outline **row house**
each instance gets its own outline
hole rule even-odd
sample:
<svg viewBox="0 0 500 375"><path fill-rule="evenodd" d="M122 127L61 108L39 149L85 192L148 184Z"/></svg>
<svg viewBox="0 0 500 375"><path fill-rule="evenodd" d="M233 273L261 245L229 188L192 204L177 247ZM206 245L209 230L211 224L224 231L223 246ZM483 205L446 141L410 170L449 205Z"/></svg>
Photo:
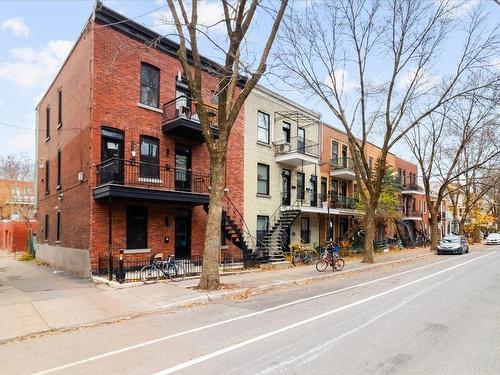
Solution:
<svg viewBox="0 0 500 375"><path fill-rule="evenodd" d="M149 254L158 253L185 258L202 255L210 183L208 150L204 142L194 106L176 54L179 46L137 23L98 3L72 51L37 107L38 138L37 143L37 177L39 230L37 255L40 259L83 276L89 276L89 271L96 272L105 258L123 252L127 254ZM233 128L229 146L227 190L234 212L243 212L243 171L244 115L243 110ZM219 68L214 62L203 58L206 103L216 102L210 95L215 89L218 78L210 74ZM221 249L226 252L241 251L234 244L234 236L227 232L221 234ZM217 134L216 110L214 110L213 134Z"/></svg>

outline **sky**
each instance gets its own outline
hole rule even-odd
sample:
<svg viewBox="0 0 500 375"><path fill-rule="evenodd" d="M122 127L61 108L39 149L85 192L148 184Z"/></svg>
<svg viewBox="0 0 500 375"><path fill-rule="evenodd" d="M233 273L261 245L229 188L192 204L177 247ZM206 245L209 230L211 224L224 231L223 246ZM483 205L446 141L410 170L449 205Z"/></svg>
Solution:
<svg viewBox="0 0 500 375"><path fill-rule="evenodd" d="M25 1L1 1L0 10L0 155L23 152L34 158L35 107L57 73L83 28L92 11L95 1ZM130 1L126 0L109 0L104 3L119 12L163 34L171 33L171 27L164 25L170 19L165 1L157 0ZM326 121L335 124L335 120L324 105L313 99L305 99L301 93L287 89L273 78L266 78L262 83L275 89L284 95L321 113ZM211 1L204 1L200 14L203 22L209 23L218 17L221 8ZM252 35L256 39L256 47L261 41L258 37L260 24ZM346 87L353 86L346 73ZM394 150L405 153L404 145ZM473 4L477 4L482 0L469 0ZM265 17L257 22L266 23ZM296 0L299 5L304 0ZM492 0L483 0L492 4ZM450 45L450 52L455 47Z"/></svg>

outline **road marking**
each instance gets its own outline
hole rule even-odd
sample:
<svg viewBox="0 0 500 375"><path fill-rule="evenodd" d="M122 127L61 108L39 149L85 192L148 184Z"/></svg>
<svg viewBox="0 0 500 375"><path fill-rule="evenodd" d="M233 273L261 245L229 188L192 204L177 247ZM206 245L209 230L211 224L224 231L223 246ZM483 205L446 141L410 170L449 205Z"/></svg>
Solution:
<svg viewBox="0 0 500 375"><path fill-rule="evenodd" d="M474 262L497 252L496 251L489 253L431 274L401 285L371 296L343 306L289 325L238 343L199 357L179 364L158 372L154 373L154 375L167 375L187 368L208 360L233 351L276 335L324 318L334 314L376 299L391 293L452 270L463 266L469 263Z"/></svg>
<svg viewBox="0 0 500 375"><path fill-rule="evenodd" d="M363 287L369 285L382 281L394 278L402 275L421 270L450 261L458 259L454 257L401 272L358 284L332 291L293 301L244 315L209 324L191 329L144 342L112 351L104 353L77 361L69 363L39 372L32 375L43 375L73 367L90 362L102 359L129 351L137 349L182 336L223 325L260 315L302 303L350 290Z"/></svg>

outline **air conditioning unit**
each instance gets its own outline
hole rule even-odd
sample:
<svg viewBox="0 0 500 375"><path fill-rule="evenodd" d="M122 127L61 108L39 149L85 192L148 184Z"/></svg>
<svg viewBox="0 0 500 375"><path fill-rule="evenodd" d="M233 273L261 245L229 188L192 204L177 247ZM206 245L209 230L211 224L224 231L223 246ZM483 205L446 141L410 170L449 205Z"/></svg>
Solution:
<svg viewBox="0 0 500 375"><path fill-rule="evenodd" d="M77 178L79 182L83 182L84 180L84 174L81 170L80 172L78 172Z"/></svg>
<svg viewBox="0 0 500 375"><path fill-rule="evenodd" d="M277 152L280 153L286 153L290 151L291 147L292 146L288 143L284 143L282 144L278 144L277 147Z"/></svg>

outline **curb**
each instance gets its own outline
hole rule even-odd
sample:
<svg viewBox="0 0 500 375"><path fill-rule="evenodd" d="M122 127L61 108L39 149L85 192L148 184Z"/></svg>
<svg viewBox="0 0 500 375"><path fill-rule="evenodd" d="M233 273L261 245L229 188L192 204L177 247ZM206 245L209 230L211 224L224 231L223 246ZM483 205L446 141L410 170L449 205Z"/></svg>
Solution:
<svg viewBox="0 0 500 375"><path fill-rule="evenodd" d="M116 323L122 321L141 317L168 310L200 305L223 300L243 294L254 295L264 292L284 288L295 285L302 285L314 281L324 280L347 274L360 272L371 269L380 268L389 265L406 263L417 260L426 258L435 254L432 251L427 254L423 254L382 263L378 263L338 272L331 272L321 275L308 277L292 280L281 281L276 283L254 287L240 288L217 293L206 293L196 297L156 307L145 311L122 315L114 317L82 324L72 325L64 327L44 330L28 334L0 340L0 346L13 342L23 341L29 339L44 336L49 334L69 332L81 329L94 327Z"/></svg>

